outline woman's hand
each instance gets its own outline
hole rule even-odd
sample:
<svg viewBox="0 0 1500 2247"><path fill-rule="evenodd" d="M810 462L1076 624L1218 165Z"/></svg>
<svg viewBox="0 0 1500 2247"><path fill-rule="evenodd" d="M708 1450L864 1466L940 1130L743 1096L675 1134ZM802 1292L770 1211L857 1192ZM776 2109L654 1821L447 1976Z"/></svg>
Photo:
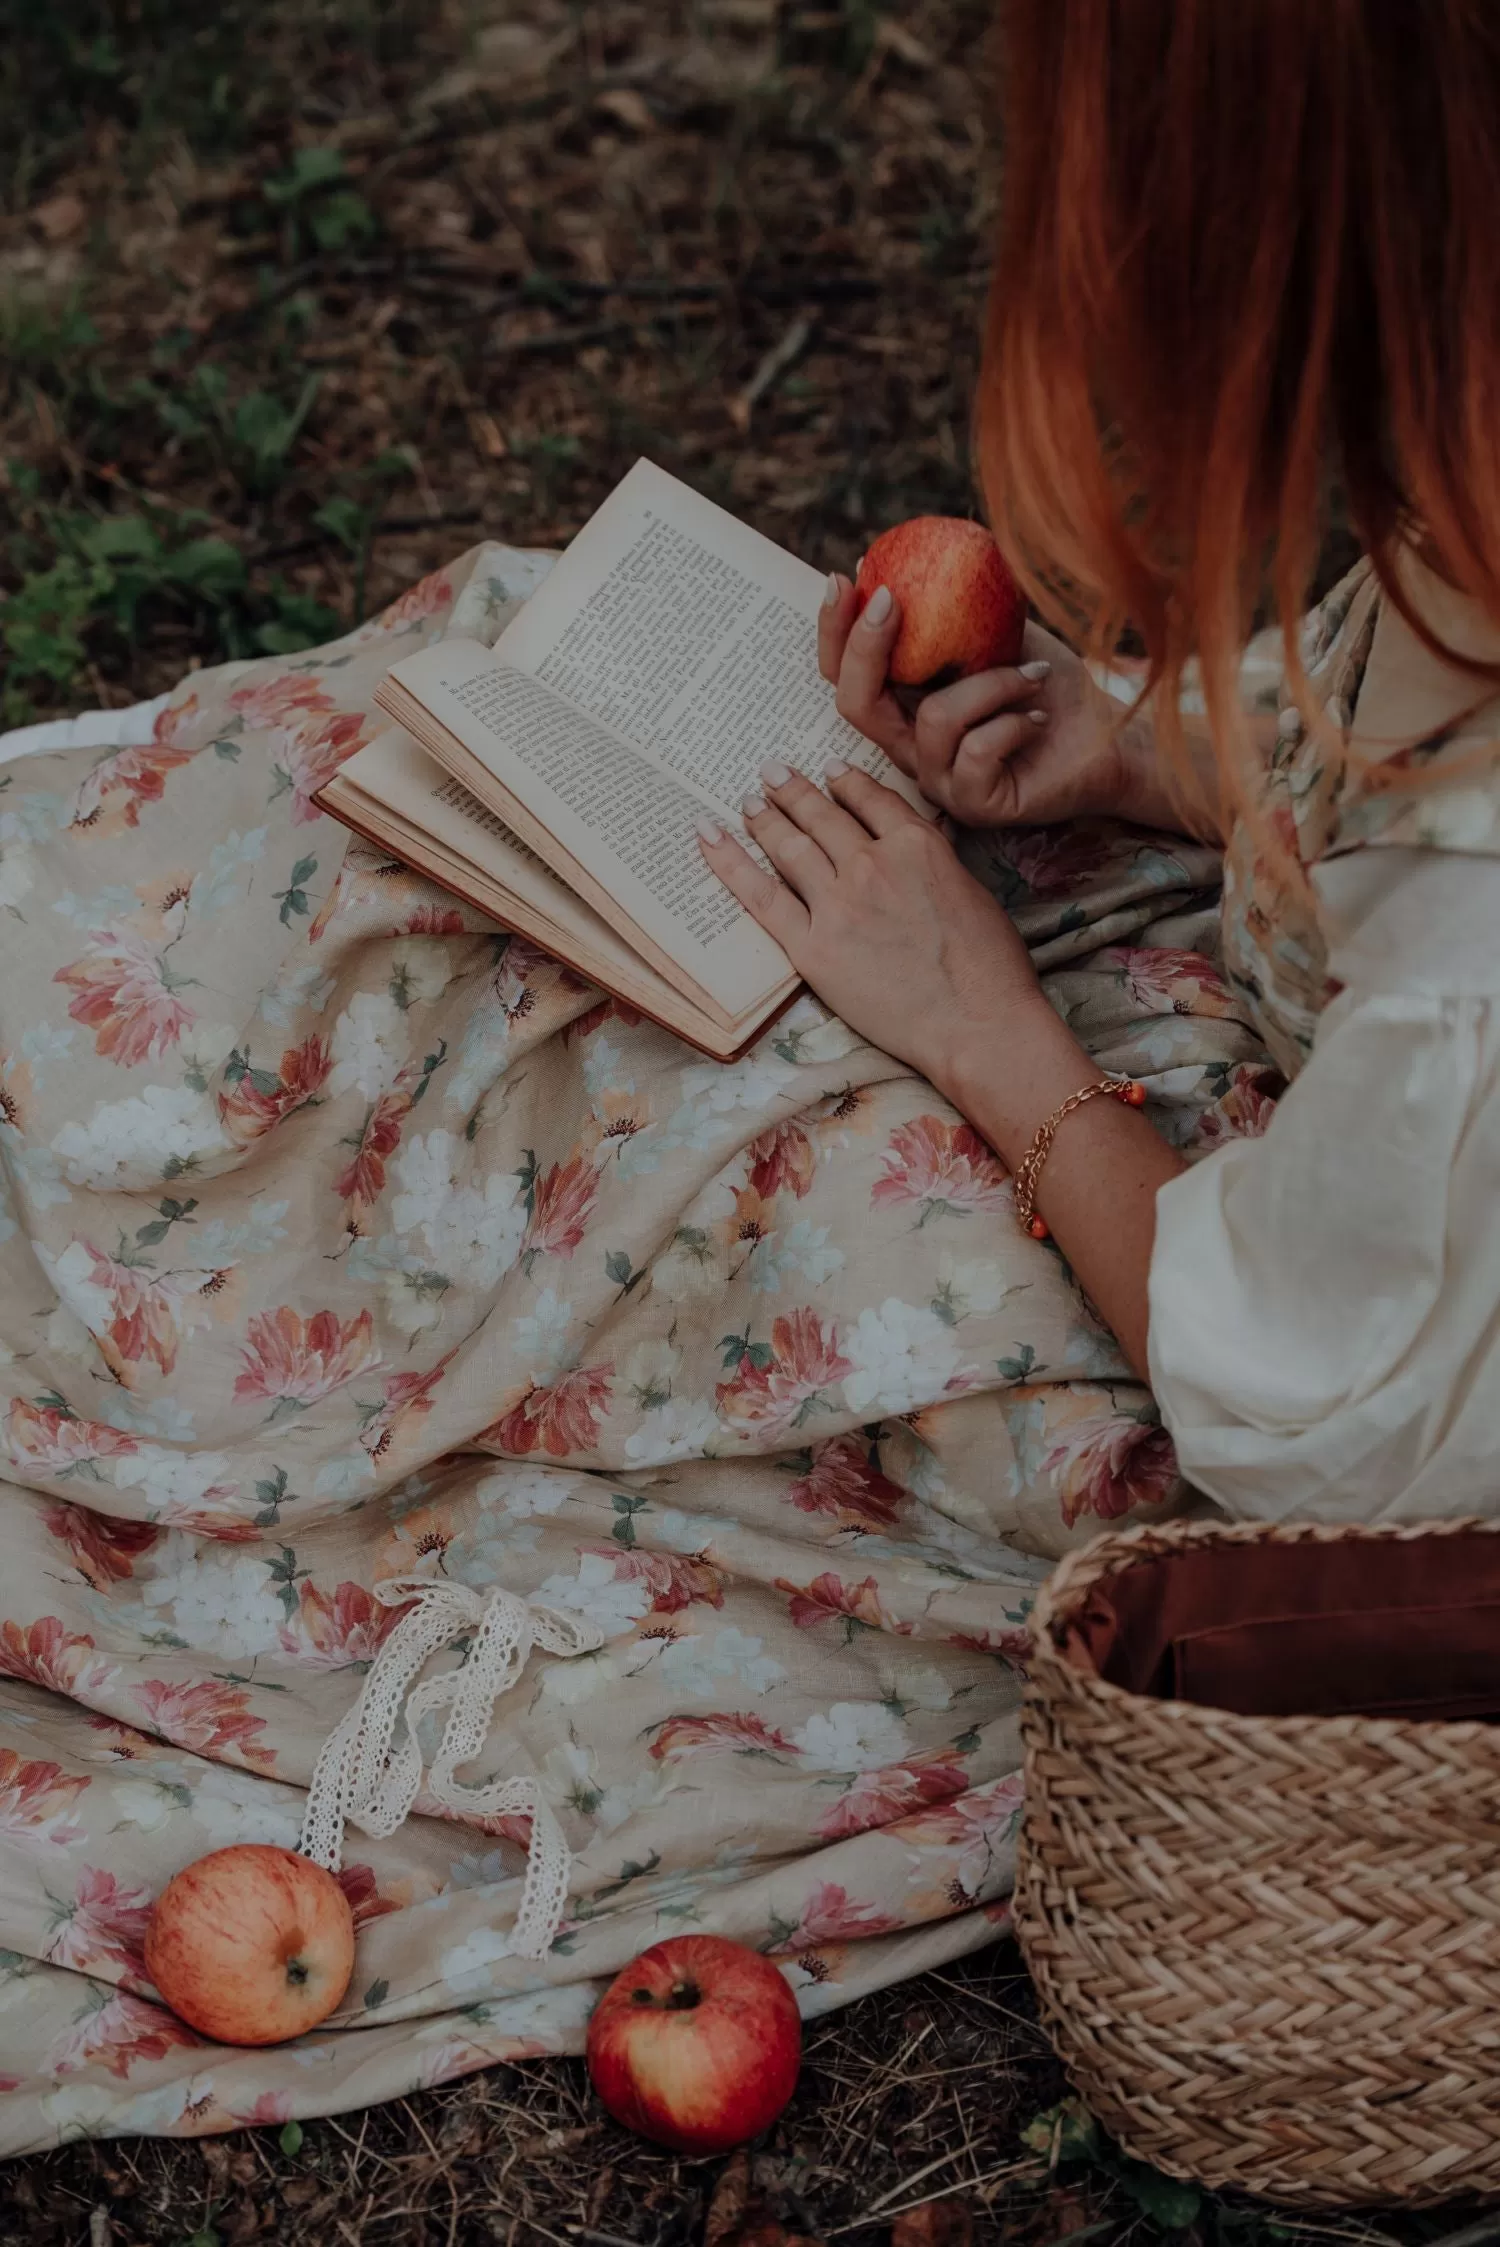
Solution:
<svg viewBox="0 0 1500 2247"><path fill-rule="evenodd" d="M819 619L819 668L836 685L839 712L917 782L925 796L965 825L980 827L1054 823L1083 815L1115 816L1150 825L1183 825L1157 779L1149 719L1134 717L1096 686L1082 661L1061 641L1032 621L1026 625L1022 664L978 673L924 695L911 713L887 678L888 663L901 623L900 606L885 588L879 588L856 623L853 585L833 577Z"/></svg>
<svg viewBox="0 0 1500 2247"><path fill-rule="evenodd" d="M955 1094L976 1048L991 1052L1019 1009L1040 1010L1055 1027L1058 1020L1039 988L1029 955L1005 912L961 864L947 840L900 796L858 770L835 762L825 772L828 794L779 762L761 768L767 792L745 798L746 829L777 871L770 875L722 829L702 833L704 858L746 909L780 944L819 997L858 1033Z"/></svg>

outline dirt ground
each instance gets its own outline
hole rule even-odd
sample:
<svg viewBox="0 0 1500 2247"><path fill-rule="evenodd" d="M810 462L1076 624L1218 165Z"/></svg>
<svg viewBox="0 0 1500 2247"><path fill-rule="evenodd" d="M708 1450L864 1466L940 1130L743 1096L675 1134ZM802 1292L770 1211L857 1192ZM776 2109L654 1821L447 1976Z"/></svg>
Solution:
<svg viewBox="0 0 1500 2247"><path fill-rule="evenodd" d="M873 530L914 511L970 509L967 424L983 305L992 173L984 0L840 0L425 0L0 0L0 724L156 692L198 663L325 639L482 534L561 543L643 450L817 563L850 567ZM689 2165L633 2141L600 2118L577 2063L508 2068L366 2114L202 2143L74 2145L0 2170L2 2247L232 2247L251 2241L526 2247L785 2247L786 2241L1051 2247L1172 2235L1195 2247L1325 2238L1420 2247L1459 2220L1308 2222L1201 2196L1131 2166L1057 2110L1065 2087L1038 2031L1015 1950L1007 1945L813 2025L795 2105L753 2163Z"/></svg>

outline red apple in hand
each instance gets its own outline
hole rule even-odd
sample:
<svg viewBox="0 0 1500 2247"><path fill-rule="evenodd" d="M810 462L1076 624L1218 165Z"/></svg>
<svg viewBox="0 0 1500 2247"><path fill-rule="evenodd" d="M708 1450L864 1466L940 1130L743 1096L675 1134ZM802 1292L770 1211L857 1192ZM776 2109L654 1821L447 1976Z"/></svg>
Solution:
<svg viewBox="0 0 1500 2247"><path fill-rule="evenodd" d="M354 1963L355 1937L351 1906L334 1876L295 1851L267 1845L243 1844L219 1850L188 1866L171 1879L154 1906L143 1948L147 1969L163 2001L190 2026L217 2042L246 2046L273 2044L301 2035L333 2012L347 1990Z"/></svg>
<svg viewBox="0 0 1500 2247"><path fill-rule="evenodd" d="M881 533L862 559L855 582L858 615L878 586L885 584L901 605L902 623L890 658L889 677L896 686L926 686L1020 660L1026 615L1025 598L986 528L969 520L925 515Z"/></svg>
<svg viewBox="0 0 1500 2247"><path fill-rule="evenodd" d="M687 2154L706 2155L727 2151L764 2131L783 2110L796 2084L801 2054L801 2022L794 1997L776 1966L754 1950L717 1936L680 1936L653 1946L616 1978L592 2015L587 2041L588 2066L598 2096L614 2118L646 2138Z"/></svg>

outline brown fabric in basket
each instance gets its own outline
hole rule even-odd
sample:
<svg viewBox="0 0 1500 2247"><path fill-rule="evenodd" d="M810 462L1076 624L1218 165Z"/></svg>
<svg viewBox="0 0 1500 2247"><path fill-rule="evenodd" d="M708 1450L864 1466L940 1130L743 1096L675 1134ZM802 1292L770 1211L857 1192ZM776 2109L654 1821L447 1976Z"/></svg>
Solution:
<svg viewBox="0 0 1500 2247"><path fill-rule="evenodd" d="M1432 1721L1500 1720L1500 1536L1460 1534L1403 1540L1352 1538L1329 1542L1209 1545L1144 1560L1099 1583L1063 1640L1068 1659L1135 1693L1214 1706L1245 1715L1370 1715Z"/></svg>

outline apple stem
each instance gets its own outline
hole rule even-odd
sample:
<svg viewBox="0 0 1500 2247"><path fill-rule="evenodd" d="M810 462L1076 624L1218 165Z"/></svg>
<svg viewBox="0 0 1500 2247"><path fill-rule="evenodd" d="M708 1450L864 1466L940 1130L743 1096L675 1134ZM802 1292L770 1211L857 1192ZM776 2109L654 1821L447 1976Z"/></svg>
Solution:
<svg viewBox="0 0 1500 2247"><path fill-rule="evenodd" d="M295 1986L305 1985L309 1977L309 1970L306 1963L300 1958L293 1958L287 1962L286 1971L288 1981Z"/></svg>
<svg viewBox="0 0 1500 2247"><path fill-rule="evenodd" d="M695 2009L699 2003L701 1994L696 1984L690 1981L674 1984L668 1999L669 2010L688 2010Z"/></svg>

